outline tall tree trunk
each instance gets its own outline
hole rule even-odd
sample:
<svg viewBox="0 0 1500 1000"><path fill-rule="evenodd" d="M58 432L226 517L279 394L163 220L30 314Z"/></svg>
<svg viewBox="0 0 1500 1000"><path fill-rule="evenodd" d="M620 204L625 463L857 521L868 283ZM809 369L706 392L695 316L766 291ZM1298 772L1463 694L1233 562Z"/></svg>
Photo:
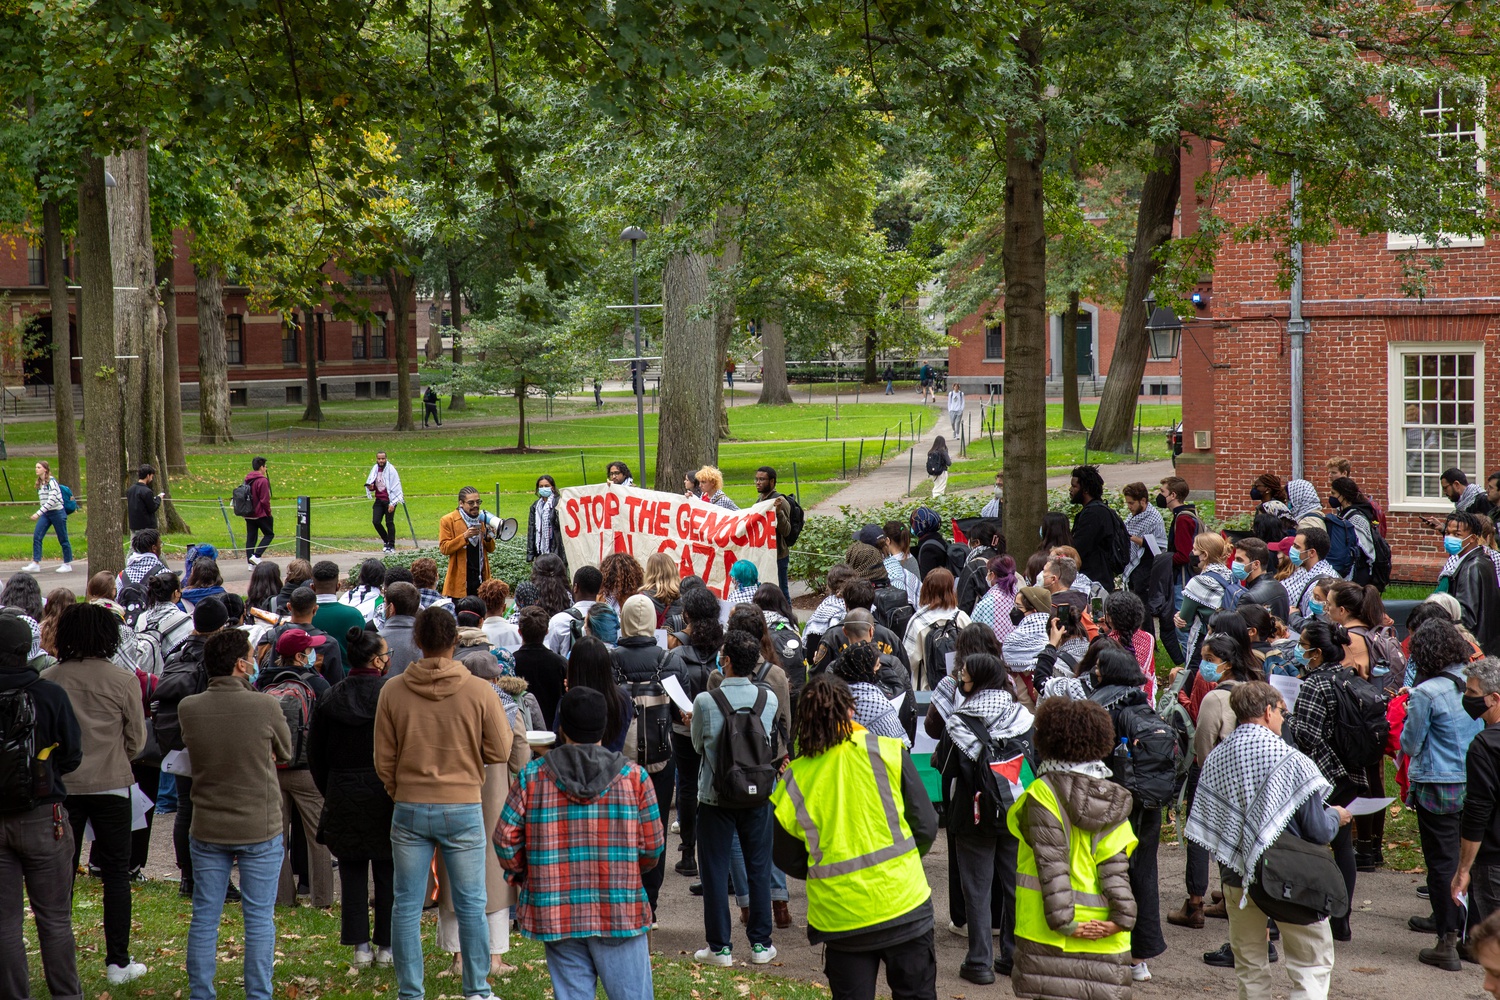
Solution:
<svg viewBox="0 0 1500 1000"><path fill-rule="evenodd" d="M42 204L45 265L52 319L52 346L55 430L57 446L57 479L73 488L81 483L71 377L71 349L69 299L64 264L65 253L59 202L50 197Z"/></svg>
<svg viewBox="0 0 1500 1000"><path fill-rule="evenodd" d="M124 467L120 431L122 399L115 367L114 298L104 163L97 155L84 153L78 193L77 257L80 283L79 300L81 319L80 333L85 420L85 454L89 476L86 494L88 505L87 541L90 572L123 570L124 502L120 486Z"/></svg>
<svg viewBox="0 0 1500 1000"><path fill-rule="evenodd" d="M398 413L394 430L401 432L414 430L414 423L410 387L410 371L407 333L410 314L409 310L415 281L414 275L393 267L387 269L384 275L385 284L391 299L394 329L387 332L388 339L394 335L396 344Z"/></svg>
<svg viewBox="0 0 1500 1000"><path fill-rule="evenodd" d="M525 404L527 393L527 387L524 381L515 391L518 405L518 428L517 451L526 451L526 425Z"/></svg>
<svg viewBox="0 0 1500 1000"><path fill-rule="evenodd" d="M877 384L878 380L877 364L878 344L877 332L873 326L866 330L864 341L864 362L863 383L869 385Z"/></svg>
<svg viewBox="0 0 1500 1000"><path fill-rule="evenodd" d="M231 407L229 394L222 273L217 263L194 260L199 349L199 380L200 444L223 444L233 441Z"/></svg>
<svg viewBox="0 0 1500 1000"><path fill-rule="evenodd" d="M1077 330L1080 311L1080 296L1077 290L1070 290L1068 304L1062 319L1061 350L1060 366L1063 379L1063 410L1062 429L1066 431L1086 431L1081 416L1077 370Z"/></svg>
<svg viewBox="0 0 1500 1000"><path fill-rule="evenodd" d="M143 132L136 146L106 157L105 165L117 182L107 195L109 215L112 266L116 300L114 319L118 369L121 373L123 397L132 404L124 408L119 428L125 447L127 468L141 464L154 449L154 429L151 425L150 389L146 376L147 358L154 346L156 326L155 260L151 239L147 139ZM96 486L100 484L97 476L90 477Z"/></svg>
<svg viewBox="0 0 1500 1000"><path fill-rule="evenodd" d="M790 405L793 401L789 390L786 363L786 350L784 329L780 320L761 319L760 324L762 352L762 391L757 403L765 405Z"/></svg>
<svg viewBox="0 0 1500 1000"><path fill-rule="evenodd" d="M720 209L715 235L723 239L723 250L713 263L719 275L716 281L714 323L717 367L719 376L716 381L717 417L717 435L721 440L729 437L730 431L726 405L724 373L728 363L728 351L737 323L737 302L734 285L736 271L742 261L742 248L737 238L729 233L737 218L743 215L743 207L727 206Z"/></svg>
<svg viewBox="0 0 1500 1000"><path fill-rule="evenodd" d="M1041 29L1031 24L1020 32L1017 47L1028 77L1031 107L1007 121L1006 134L1005 214L1002 250L1005 284L1006 351L1004 381L1004 437L1003 466L1006 476L1006 530L1016 537L1028 538L1032 529L1039 527L1046 508L1045 359L1048 328L1046 304L1046 234L1044 222L1044 163L1046 148L1046 128L1041 109Z"/></svg>
<svg viewBox="0 0 1500 1000"><path fill-rule="evenodd" d="M1149 338L1145 329L1146 313L1143 301L1160 267L1155 253L1171 238L1180 192L1181 168L1181 142L1177 138L1157 144L1154 167L1145 176L1139 208L1135 246L1129 260L1125 300L1109 372L1089 442L1091 450L1129 452L1135 412L1149 351Z"/></svg>
<svg viewBox="0 0 1500 1000"><path fill-rule="evenodd" d="M172 365L172 376L167 376L168 364L172 357L166 348L167 332L176 319L164 305L157 310L157 321L152 350L147 359L147 380L152 389L151 397L153 438L152 442L154 458L151 463L157 471L155 485L160 492L170 492L171 471L169 456L170 419L168 415L170 402L175 397L179 400L178 417L180 422L180 387L176 373L176 366ZM158 523L164 532L187 533L189 529L171 498L167 497L163 501L158 517ZM172 263L169 258L163 263L159 262L158 273L166 272L166 302L173 300L170 282Z"/></svg>
<svg viewBox="0 0 1500 1000"><path fill-rule="evenodd" d="M305 362L305 408L301 420L306 421L320 421L322 416L317 369L318 363L317 348L318 344L317 313L307 309L302 310Z"/></svg>
<svg viewBox="0 0 1500 1000"><path fill-rule="evenodd" d="M162 356L164 442L161 451L164 469L174 475L187 473L182 413L178 318L176 303L175 276L175 254L170 250L166 256L157 261L157 282L163 307Z"/></svg>
<svg viewBox="0 0 1500 1000"><path fill-rule="evenodd" d="M462 286L456 263L448 262L447 273L450 299L452 339L452 362L456 370L462 363ZM449 407L450 411L466 411L466 399L461 389L455 389L450 397Z"/></svg>
<svg viewBox="0 0 1500 1000"><path fill-rule="evenodd" d="M715 336L715 318L701 315L710 295L710 255L693 251L669 255L663 269L663 321L657 457L654 483L656 490L679 493L685 474L705 464L716 464L718 453L715 386L722 376L717 352L703 349Z"/></svg>

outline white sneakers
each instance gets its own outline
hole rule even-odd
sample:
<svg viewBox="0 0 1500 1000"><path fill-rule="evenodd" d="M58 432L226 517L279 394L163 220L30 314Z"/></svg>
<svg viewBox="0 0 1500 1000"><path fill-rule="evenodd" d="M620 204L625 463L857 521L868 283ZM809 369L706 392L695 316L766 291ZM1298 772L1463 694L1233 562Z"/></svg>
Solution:
<svg viewBox="0 0 1500 1000"><path fill-rule="evenodd" d="M70 573L73 569L70 563L63 563L54 571L59 574L66 573Z"/></svg>
<svg viewBox="0 0 1500 1000"><path fill-rule="evenodd" d="M41 571L41 565L34 561L23 566L20 571L30 573L35 573Z"/></svg>
<svg viewBox="0 0 1500 1000"><path fill-rule="evenodd" d="M107 965L106 972L108 982L113 985L119 985L127 983L139 978L148 972L148 968L143 964L130 959L124 967L111 964Z"/></svg>
<svg viewBox="0 0 1500 1000"><path fill-rule="evenodd" d="M712 965L724 967L729 967L733 965L732 949L726 948L715 950L705 947L695 952L694 960L700 964Z"/></svg>
<svg viewBox="0 0 1500 1000"><path fill-rule="evenodd" d="M252 566L258 566L262 561L261 557L252 555L248 557L248 563Z"/></svg>
<svg viewBox="0 0 1500 1000"><path fill-rule="evenodd" d="M353 966L358 969L367 967L373 964L375 956L370 944L367 942L354 946L352 962Z"/></svg>
<svg viewBox="0 0 1500 1000"><path fill-rule="evenodd" d="M750 963L759 965L770 964L777 956L777 951L774 945L764 945L754 944L751 948L751 952Z"/></svg>
<svg viewBox="0 0 1500 1000"><path fill-rule="evenodd" d="M376 947L374 954L374 965L378 968L387 968L393 966L393 957L392 950L388 947Z"/></svg>
<svg viewBox="0 0 1500 1000"><path fill-rule="evenodd" d="M1152 977L1145 961L1132 965L1131 973L1133 982L1145 982L1150 981Z"/></svg>

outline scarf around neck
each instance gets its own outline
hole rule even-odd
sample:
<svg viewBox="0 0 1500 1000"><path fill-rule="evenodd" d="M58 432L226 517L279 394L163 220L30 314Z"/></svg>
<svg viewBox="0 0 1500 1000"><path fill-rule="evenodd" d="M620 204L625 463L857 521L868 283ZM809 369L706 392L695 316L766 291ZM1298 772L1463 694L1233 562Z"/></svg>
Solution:
<svg viewBox="0 0 1500 1000"><path fill-rule="evenodd" d="M1262 725L1243 724L1211 751L1202 768L1196 796L1185 829L1185 836L1210 852L1216 859L1245 878L1252 877L1260 857L1283 832L1298 809L1314 794L1325 800L1333 788L1311 759L1288 744L1277 734Z"/></svg>
<svg viewBox="0 0 1500 1000"><path fill-rule="evenodd" d="M985 725L992 742L1024 735L1033 725L1032 713L1015 702L1008 693L995 689L985 689L969 695L954 713L969 716ZM946 724L947 731L954 745L971 760L977 759L979 745L971 729L962 721L950 716Z"/></svg>
<svg viewBox="0 0 1500 1000"><path fill-rule="evenodd" d="M1111 780L1111 772L1108 766L1101 761L1073 762L1045 759L1040 762L1037 771L1037 777L1052 773L1076 773L1099 780Z"/></svg>
<svg viewBox="0 0 1500 1000"><path fill-rule="evenodd" d="M1483 487L1475 483L1466 485L1460 497L1455 503L1455 511L1468 512L1477 498L1485 492Z"/></svg>
<svg viewBox="0 0 1500 1000"><path fill-rule="evenodd" d="M1165 552L1168 544L1165 525L1160 512L1153 506L1148 506L1140 513L1131 515L1124 521L1128 536L1140 536L1148 543L1152 541L1156 543L1153 555ZM1122 575L1127 581L1132 573L1142 560L1147 549L1145 544L1139 546L1131 544L1129 560Z"/></svg>

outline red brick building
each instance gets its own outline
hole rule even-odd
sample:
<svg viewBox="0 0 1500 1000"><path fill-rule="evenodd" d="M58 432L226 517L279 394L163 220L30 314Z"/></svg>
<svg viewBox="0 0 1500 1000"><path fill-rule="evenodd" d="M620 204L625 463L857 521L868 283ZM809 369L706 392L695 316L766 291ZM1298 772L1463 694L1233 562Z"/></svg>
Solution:
<svg viewBox="0 0 1500 1000"><path fill-rule="evenodd" d="M1415 239L1402 233L1341 233L1329 245L1304 247L1302 311L1307 324L1304 367L1304 477L1327 494L1326 461L1333 456L1350 459L1357 484L1386 509L1396 578L1432 582L1442 561L1439 534L1421 524L1420 517L1453 509L1438 489L1440 472L1456 465L1477 483L1500 464L1500 407L1492 394L1500 383L1500 247L1465 238L1423 252L1441 258L1443 266L1429 273L1424 297L1405 295L1400 251L1419 247ZM1186 377L1194 365L1191 348L1184 347L1186 443L1198 431L1209 431L1212 446L1178 460L1192 482L1213 482L1221 517L1250 508L1249 485L1263 471L1287 477L1292 466L1288 292L1280 288L1273 245L1228 244L1219 256L1212 279L1212 365L1201 377ZM1258 180L1238 184L1224 208L1232 224L1287 202L1290 190ZM1184 222L1197 207L1192 185L1207 164L1201 156L1184 173Z"/></svg>
<svg viewBox="0 0 1500 1000"><path fill-rule="evenodd" d="M278 406L303 404L305 389L304 323L313 323L317 332L318 374L322 399L388 398L397 390L392 305L383 283L354 286L375 315L369 322L338 321L328 309L287 314L258 311L252 306L250 287L230 285L223 290L232 405ZM50 343L52 322L41 241L13 232L0 235L0 299L4 304L4 363L7 381L36 387L53 384L53 361L49 350L24 350L28 332L33 345ZM198 395L198 323L195 279L183 236L178 236L172 289L176 299L181 387L185 405L196 406ZM418 368L416 296L408 306L407 336L413 374ZM74 358L79 355L74 307L69 308ZM78 361L73 362L72 384L79 384ZM418 379L412 379L413 392L418 391ZM66 270L73 275L71 259Z"/></svg>

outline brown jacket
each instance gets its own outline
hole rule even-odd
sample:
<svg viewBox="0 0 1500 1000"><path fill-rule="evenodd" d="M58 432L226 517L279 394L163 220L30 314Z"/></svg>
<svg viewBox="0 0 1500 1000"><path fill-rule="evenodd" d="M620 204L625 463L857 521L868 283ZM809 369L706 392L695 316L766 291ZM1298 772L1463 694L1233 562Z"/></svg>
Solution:
<svg viewBox="0 0 1500 1000"><path fill-rule="evenodd" d="M294 749L284 714L274 698L253 690L243 677L223 676L210 678L207 691L183 699L178 708L183 740L191 761L193 814L190 835L203 842L230 845L260 844L282 833L281 791L276 763L290 761Z"/></svg>
<svg viewBox="0 0 1500 1000"><path fill-rule="evenodd" d="M59 662L41 673L42 679L56 683L66 691L82 733L82 763L68 777L66 785L69 795L100 793L129 787L135 782L130 763L145 744L145 723L140 684L134 673L108 660L91 658Z"/></svg>
<svg viewBox="0 0 1500 1000"><path fill-rule="evenodd" d="M1131 993L1130 950L1115 954L1069 952L1016 935L1012 987L1016 997L1055 997L1082 1000L1129 1000ZM1048 809L1029 798L1022 805L1018 823L1022 835L1034 850L1047 924L1061 933L1068 933L1073 922L1075 899L1071 881L1068 831ZM1071 826L1101 835L1128 821L1133 801L1129 791L1113 782L1073 772L1052 772L1044 777L1051 786ZM1135 926L1137 907L1130 887L1128 855L1122 851L1098 866L1099 891L1108 905L1110 919L1127 931Z"/></svg>
<svg viewBox="0 0 1500 1000"><path fill-rule="evenodd" d="M441 804L480 804L486 776L485 765L508 761L514 739L498 695L490 684L476 677L458 660L428 657L414 663L382 687L376 714L374 763L377 773L394 802Z"/></svg>
<svg viewBox="0 0 1500 1000"><path fill-rule="evenodd" d="M467 526L460 511L454 509L440 520L438 549L448 557L447 570L442 591L444 595L453 598L469 596L467 589ZM482 564L480 574L481 582L490 579L490 564L488 554L495 550L495 539L486 531L481 547Z"/></svg>

